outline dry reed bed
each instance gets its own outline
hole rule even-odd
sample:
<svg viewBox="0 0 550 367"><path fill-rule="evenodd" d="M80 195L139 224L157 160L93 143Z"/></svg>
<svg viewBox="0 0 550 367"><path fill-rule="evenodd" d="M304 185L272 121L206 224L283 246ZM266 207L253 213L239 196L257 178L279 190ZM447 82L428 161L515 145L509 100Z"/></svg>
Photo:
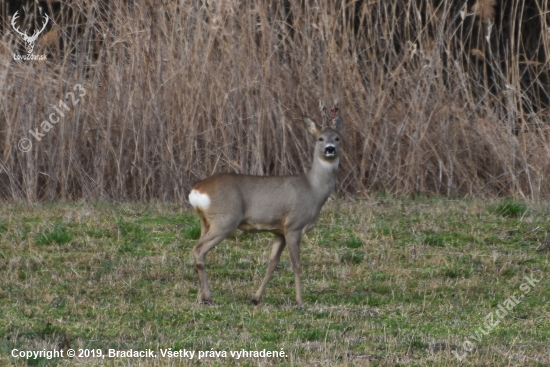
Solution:
<svg viewBox="0 0 550 367"><path fill-rule="evenodd" d="M317 118L317 100L340 97L346 137L338 190L341 195L361 196L375 189L402 194L426 192L451 196L483 196L510 195L531 199L549 197L550 147L548 129L548 11L548 2L513 0L503 5L487 0L462 8L449 1L289 1L283 6L277 1L167 1L107 2L92 0L51 4L45 10L53 20L35 47L35 54L48 53L48 61L15 62L11 54L24 52L18 36L7 26L0 43L0 198L18 200L93 199L184 201L191 184L217 171L275 175L299 173L310 165L311 147L300 121L302 113ZM30 134L78 82L87 93L38 143ZM41 20L36 5L29 3L21 20L22 30ZM28 154L18 150L18 141L28 137L34 145ZM3 9L3 13L13 14L14 9Z"/></svg>

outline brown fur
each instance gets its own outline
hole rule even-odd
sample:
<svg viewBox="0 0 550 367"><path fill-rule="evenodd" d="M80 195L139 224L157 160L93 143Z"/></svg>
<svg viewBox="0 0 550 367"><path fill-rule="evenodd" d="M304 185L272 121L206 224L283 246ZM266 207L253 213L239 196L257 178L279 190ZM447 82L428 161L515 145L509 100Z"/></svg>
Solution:
<svg viewBox="0 0 550 367"><path fill-rule="evenodd" d="M340 153L340 134L341 120L337 115L338 109L336 104L331 116L325 115L326 122L332 123L332 128L327 126L322 129L309 118L304 117L305 126L317 139L312 167L309 172L292 176L273 176L269 177L231 174L220 174L212 176L196 184L192 189L209 196L210 204L207 208L196 208L201 221L201 236L193 251L197 271L199 278L201 302L212 303L212 298L206 277L205 257L208 252L237 228L247 231L272 232L275 237L266 275L253 299L253 303L259 303L268 281L278 262L283 249L288 246L295 280L296 298L298 304L302 304L302 298L300 278L300 262L299 247L302 235L314 227L322 206L330 194L335 184ZM326 110L322 104L320 108L324 114Z"/></svg>

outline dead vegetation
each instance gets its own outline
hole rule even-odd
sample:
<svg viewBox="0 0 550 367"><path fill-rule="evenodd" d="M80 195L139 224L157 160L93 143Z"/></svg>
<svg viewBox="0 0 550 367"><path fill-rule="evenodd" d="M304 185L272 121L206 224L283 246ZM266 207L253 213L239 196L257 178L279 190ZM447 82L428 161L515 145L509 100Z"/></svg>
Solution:
<svg viewBox="0 0 550 367"><path fill-rule="evenodd" d="M192 184L216 171L277 175L303 172L310 164L306 137L298 124L302 114L314 114L319 99L341 98L346 137L338 190L341 195L362 196L375 190L403 194L426 192L450 196L516 196L529 199L546 198L550 193L547 177L550 169L548 72L549 16L548 2L538 0L500 2L480 0L458 5L449 1L408 0L376 1L161 1L111 2L89 1L48 2L42 10L31 1L20 12L21 29L35 29L43 11L50 15L51 22L36 43L35 54L48 54L48 61L14 61L12 55L25 53L21 39L8 26L15 9L1 5L3 33L0 43L0 197L15 200L96 199L145 200L151 199L184 201ZM57 104L80 83L87 93L38 142L28 131L40 129ZM26 154L17 147L21 138L29 138L34 146Z"/></svg>

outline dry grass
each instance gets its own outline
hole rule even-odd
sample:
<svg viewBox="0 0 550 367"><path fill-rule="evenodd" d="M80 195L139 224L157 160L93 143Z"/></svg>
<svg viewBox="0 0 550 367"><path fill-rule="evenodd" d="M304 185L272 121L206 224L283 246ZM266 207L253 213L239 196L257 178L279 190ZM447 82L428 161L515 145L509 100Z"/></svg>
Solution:
<svg viewBox="0 0 550 367"><path fill-rule="evenodd" d="M274 1L155 1L119 2L89 1L48 2L45 9L52 21L35 47L35 54L48 53L48 61L15 62L10 54L23 52L19 37L7 26L15 10L2 5L4 34L0 40L0 197L16 200L92 199L171 200L183 202L190 185L212 173L228 171L275 175L297 173L309 167L310 151L300 120L302 113L316 118L317 99L340 98L347 139L338 190L342 195L361 196L372 190L404 194L429 192L446 195L486 196L511 195L535 200L550 196L549 172L550 164L548 97L548 2L535 0L500 2L481 0L462 8L447 1L302 1L281 3ZM86 96L38 143L28 132L39 127L58 103L79 82L86 90ZM29 2L20 19L23 30L41 22L35 2ZM34 145L28 154L17 149L19 139L30 138Z"/></svg>

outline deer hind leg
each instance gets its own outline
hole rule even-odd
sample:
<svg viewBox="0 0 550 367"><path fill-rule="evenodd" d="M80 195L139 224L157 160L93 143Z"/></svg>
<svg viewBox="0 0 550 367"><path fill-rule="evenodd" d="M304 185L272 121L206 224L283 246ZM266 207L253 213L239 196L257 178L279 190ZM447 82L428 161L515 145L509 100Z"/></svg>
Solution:
<svg viewBox="0 0 550 367"><path fill-rule="evenodd" d="M264 278L260 287L254 296L252 302L257 305L260 301L262 297L268 282L271 277L273 272L277 266L279 262L281 254L285 247L286 242L283 235L276 235L273 241L273 245L265 277Z"/></svg>
<svg viewBox="0 0 550 367"><path fill-rule="evenodd" d="M195 268L198 274L199 279L200 295L201 303L212 304L213 302L207 279L205 263L205 257L207 253L224 239L232 232L236 229L238 224L232 223L224 223L223 225L209 224L203 216L201 216L201 221L202 231L201 236L197 244L193 249L193 253L195 260Z"/></svg>

